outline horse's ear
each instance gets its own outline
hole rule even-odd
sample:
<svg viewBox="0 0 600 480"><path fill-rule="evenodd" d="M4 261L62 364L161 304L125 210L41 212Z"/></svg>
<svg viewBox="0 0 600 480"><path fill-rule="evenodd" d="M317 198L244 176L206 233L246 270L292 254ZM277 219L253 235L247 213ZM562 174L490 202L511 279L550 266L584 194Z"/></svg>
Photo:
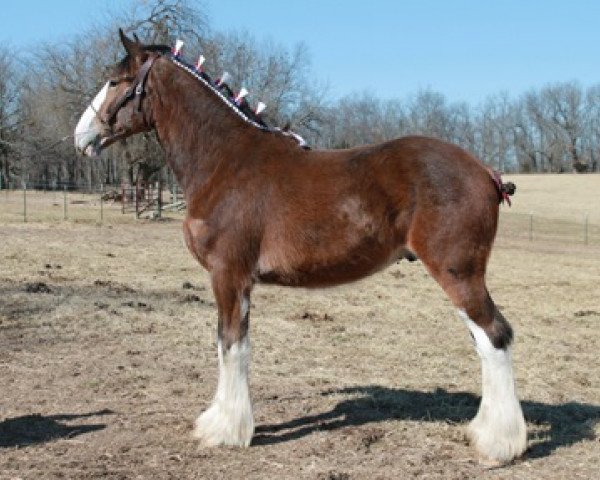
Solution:
<svg viewBox="0 0 600 480"><path fill-rule="evenodd" d="M134 31L133 35L135 42L139 45L141 45L141 43L136 33Z"/></svg>
<svg viewBox="0 0 600 480"><path fill-rule="evenodd" d="M139 52L140 46L139 48L139 43L137 43L126 36L126 35L120 27L119 32L121 41L126 51L130 56L134 56L135 54Z"/></svg>

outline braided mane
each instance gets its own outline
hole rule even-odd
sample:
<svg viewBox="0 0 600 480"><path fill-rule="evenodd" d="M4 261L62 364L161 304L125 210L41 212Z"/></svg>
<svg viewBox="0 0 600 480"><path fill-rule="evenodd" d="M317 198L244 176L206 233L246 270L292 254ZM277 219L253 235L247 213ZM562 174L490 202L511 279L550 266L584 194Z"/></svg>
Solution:
<svg viewBox="0 0 600 480"><path fill-rule="evenodd" d="M263 131L280 134L288 137L297 142L299 147L306 149L310 149L304 138L289 129L289 125L283 128L268 126L260 115L255 112L250 106L245 98L241 98L236 103L234 93L226 82L214 82L208 74L185 61L179 54L174 54L172 49L164 45L148 45L143 48L149 52L159 53L163 57L169 60L178 67L189 73L193 76L211 91L233 111L237 115L247 123ZM117 67L127 68L130 60L129 56L126 56Z"/></svg>
<svg viewBox="0 0 600 480"><path fill-rule="evenodd" d="M205 72L199 71L193 66L184 61L180 57L170 54L164 56L176 65L189 73L211 90L215 94L235 113L246 122L262 130L275 132L280 130L270 127L258 116L252 110L245 99L242 99L239 106L233 99L233 93L229 86L225 83L217 86Z"/></svg>

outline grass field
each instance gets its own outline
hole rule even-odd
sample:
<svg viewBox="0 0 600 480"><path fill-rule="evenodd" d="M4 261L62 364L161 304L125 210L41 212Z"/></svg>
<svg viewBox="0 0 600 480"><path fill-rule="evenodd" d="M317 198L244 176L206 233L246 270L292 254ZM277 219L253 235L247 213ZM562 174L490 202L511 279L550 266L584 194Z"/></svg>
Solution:
<svg viewBox="0 0 600 480"><path fill-rule="evenodd" d="M531 213L548 218L558 218L569 221L579 221L587 212L594 224L600 224L600 175L573 175L569 174L555 175L531 174L533 175L507 175L503 177L503 181L511 181L518 185L512 208L513 213L527 214Z"/></svg>
<svg viewBox="0 0 600 480"><path fill-rule="evenodd" d="M529 430L528 456L507 467L491 470L481 466L463 438L463 425L476 413L480 384L479 362L466 329L443 294L419 263L399 263L366 280L339 288L313 291L258 286L253 294L251 329L253 348L251 379L257 434L250 448L201 449L190 436L193 419L210 403L216 386L215 309L207 276L184 249L179 218L141 222L120 214L118 206L104 205L104 221L100 226L95 200L83 196L69 207L71 221L62 221L62 196L32 193L31 218L23 224L15 192L0 201L0 479L186 478L393 479L402 478L595 479L600 471L600 242L585 245L576 237L563 236L570 217L589 212L590 222L600 214L600 176L518 177L513 209L502 207L501 227L487 277L491 293L516 330L515 372ZM567 222L553 224L557 234L530 240L518 221L531 212Z"/></svg>
<svg viewBox="0 0 600 480"><path fill-rule="evenodd" d="M587 219L587 243L600 246L600 175L507 175L504 181L512 181L518 185L512 208L502 208L500 235L504 234L523 239L532 236L533 240L544 240L567 244L586 244L586 217Z"/></svg>

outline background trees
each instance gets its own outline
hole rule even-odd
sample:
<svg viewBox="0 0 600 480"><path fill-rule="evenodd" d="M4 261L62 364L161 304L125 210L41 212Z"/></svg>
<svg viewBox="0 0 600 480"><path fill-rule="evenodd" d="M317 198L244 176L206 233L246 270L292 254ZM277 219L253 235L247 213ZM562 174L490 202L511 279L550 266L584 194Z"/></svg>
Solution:
<svg viewBox="0 0 600 480"><path fill-rule="evenodd" d="M0 186L6 185L9 178L14 175L14 164L18 156L19 151L17 144L19 137L18 131L19 127L18 120L18 96L20 77L19 73L7 49L0 47Z"/></svg>
<svg viewBox="0 0 600 480"><path fill-rule="evenodd" d="M23 181L48 185L69 184L79 188L100 184L119 184L122 180L135 181L139 174L148 180L164 173L162 152L153 134L138 136L111 148L98 159L90 160L76 155L69 135L83 110L105 81L107 69L123 55L116 31L119 25L137 33L144 42L172 44L177 37L186 39L186 52L202 52L207 59L206 68L215 76L227 69L233 76L232 88L246 87L254 100L267 102L266 118L270 124L281 125L288 122L315 147L340 148L382 141L409 134L432 135L461 145L498 170L534 172L600 171L600 84L586 89L574 82L555 84L511 98L505 93L492 96L478 106L450 102L440 93L428 90L414 93L403 99L379 99L366 92L332 101L327 99L327 92L310 68L310 56L304 44L289 50L272 42L260 41L245 32L225 33L212 31L205 15L185 0L155 0L133 2L131 10L114 16L101 25L87 30L68 44L48 44L39 46L18 64L6 48L0 48L0 186L19 185Z"/></svg>

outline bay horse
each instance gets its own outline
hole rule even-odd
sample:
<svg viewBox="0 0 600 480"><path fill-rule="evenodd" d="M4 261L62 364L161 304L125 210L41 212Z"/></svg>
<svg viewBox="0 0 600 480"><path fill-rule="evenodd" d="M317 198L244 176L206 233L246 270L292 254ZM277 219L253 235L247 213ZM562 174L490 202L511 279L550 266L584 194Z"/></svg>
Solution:
<svg viewBox="0 0 600 480"><path fill-rule="evenodd" d="M267 128L264 123L226 98L206 74L194 70L163 46L145 45L119 31L126 54L82 116L75 130L75 147L84 154L95 155L118 139L154 129L166 153L166 158L184 192L188 210L182 226L188 250L209 273L218 309L217 347L219 370L217 391L210 407L196 419L194 434L207 445L249 446L255 429L248 383L250 357L249 312L251 290L256 283L312 288L334 286L368 276L403 258L419 259L452 301L471 333L482 367L482 397L478 412L468 427L469 438L483 460L506 464L526 450L526 425L516 393L511 361L512 328L491 299L485 284L486 268L497 229L500 204L507 189L484 164L460 147L432 138L410 136L379 144L340 150L307 150L283 132Z"/></svg>

